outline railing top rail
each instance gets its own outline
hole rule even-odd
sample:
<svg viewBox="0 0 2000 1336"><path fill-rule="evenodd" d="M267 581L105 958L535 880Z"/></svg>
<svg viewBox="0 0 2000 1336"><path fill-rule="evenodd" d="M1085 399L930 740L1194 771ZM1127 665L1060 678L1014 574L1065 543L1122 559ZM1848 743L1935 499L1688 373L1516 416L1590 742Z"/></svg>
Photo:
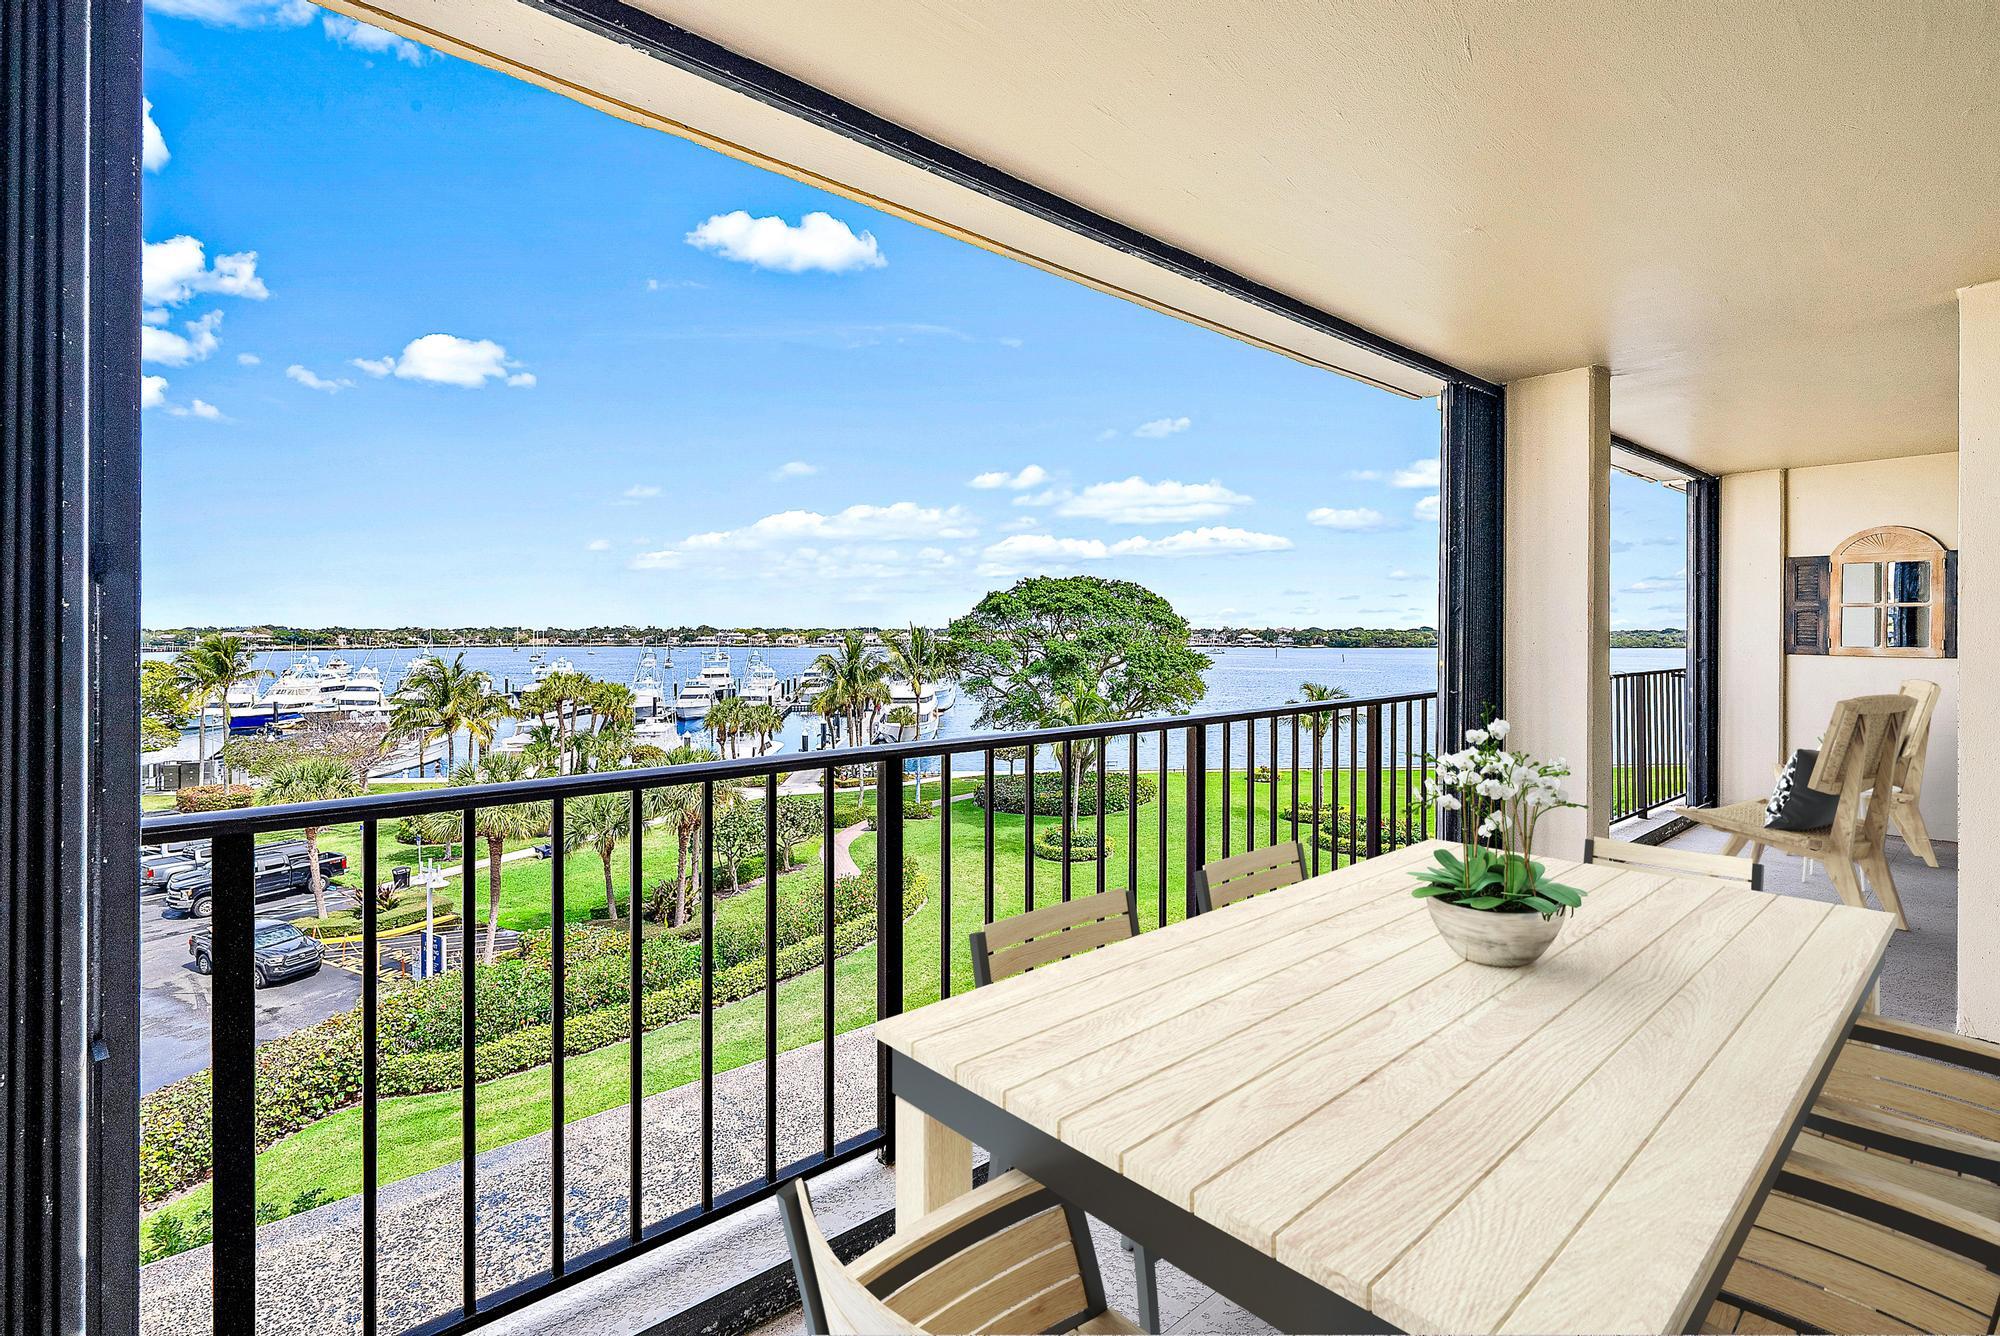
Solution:
<svg viewBox="0 0 2000 1336"><path fill-rule="evenodd" d="M1435 691L1316 702L1293 702L1251 709L1121 720L1093 725L995 733L677 765L545 777L499 784L471 785L307 803L152 816L142 822L142 841L154 843L295 830L309 827L386 820L510 804L539 802L684 784L734 782L797 769L812 770L983 752L991 748L1042 746L1152 732L1156 733L1301 715L1331 713L1431 699Z"/></svg>
<svg viewBox="0 0 2000 1336"><path fill-rule="evenodd" d="M1613 680L1617 680L1651 676L1684 675L1688 669L1684 666L1618 671L1614 671L1610 675Z"/></svg>

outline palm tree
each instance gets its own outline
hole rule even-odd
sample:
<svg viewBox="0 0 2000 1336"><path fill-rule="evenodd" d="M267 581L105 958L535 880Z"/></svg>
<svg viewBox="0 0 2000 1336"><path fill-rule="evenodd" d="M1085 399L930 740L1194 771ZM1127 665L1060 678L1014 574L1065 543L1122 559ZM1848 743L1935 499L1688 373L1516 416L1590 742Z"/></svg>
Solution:
<svg viewBox="0 0 2000 1336"><path fill-rule="evenodd" d="M473 827L468 836L486 839L488 855L488 909L483 961L489 964L494 960L501 893L502 861L506 843L526 840L548 829L550 812L547 803L515 803L479 807L473 814ZM532 777L528 763L519 755L490 754L479 763L463 766L452 775L453 785L508 783ZM464 888L469 899L473 887Z"/></svg>
<svg viewBox="0 0 2000 1336"><path fill-rule="evenodd" d="M675 830L677 841L675 898L670 925L677 926L687 921L689 891L694 881L696 856L702 817L699 786L692 784L677 784L657 791L661 805L661 814ZM713 751L684 744L668 751L664 765L688 765L718 759ZM715 802L718 815L723 808L736 800L736 790L729 785L715 788Z"/></svg>
<svg viewBox="0 0 2000 1336"><path fill-rule="evenodd" d="M741 731L756 739L758 744L757 754L761 755L768 749L773 738L783 727L783 713L775 706L766 701L747 706L743 713Z"/></svg>
<svg viewBox="0 0 2000 1336"><path fill-rule="evenodd" d="M477 691L469 691L459 710L457 724L468 736L469 760L477 762L481 749L491 747L499 722L514 717L506 697L490 689L490 677L483 673L478 674Z"/></svg>
<svg viewBox="0 0 2000 1336"><path fill-rule="evenodd" d="M534 724L525 731L527 740L519 753L537 773L554 774L562 768L562 751L560 738L554 726L543 720Z"/></svg>
<svg viewBox="0 0 2000 1336"><path fill-rule="evenodd" d="M865 638L859 631L847 631L838 651L820 654L812 667L828 681L824 693L847 721L850 746L861 746L866 725L874 711L888 704L887 672L889 663L865 643Z"/></svg>
<svg viewBox="0 0 2000 1336"><path fill-rule="evenodd" d="M1305 714L1301 721L1311 736L1316 769L1323 765L1325 733L1332 732L1337 755L1340 721L1338 710L1325 710ZM1308 681L1301 684L1301 695L1304 701L1315 703L1348 699L1350 694L1345 688ZM1319 795L1314 793L1314 804L1319 804Z"/></svg>
<svg viewBox="0 0 2000 1336"><path fill-rule="evenodd" d="M469 719L482 717L489 708L484 702L492 694L490 679L486 672L466 667L462 651L448 664L436 656L430 657L418 671L435 683L438 727L444 736L447 748L446 769L456 771L456 736L467 728Z"/></svg>
<svg viewBox="0 0 2000 1336"><path fill-rule="evenodd" d="M275 769L259 795L263 803L270 805L325 801L360 796L365 790L365 785L349 763L332 757L318 756L300 758L283 763ZM308 826L303 832L308 854L308 879L317 917L324 918L327 913L324 884L319 855L320 826Z"/></svg>
<svg viewBox="0 0 2000 1336"><path fill-rule="evenodd" d="M198 712L198 774L205 773L206 749L206 705L212 698L220 703L223 739L227 743L233 710L228 696L234 688L259 676L251 653L242 637L217 633L202 636L191 648L178 654L173 661L175 684Z"/></svg>
<svg viewBox="0 0 2000 1336"><path fill-rule="evenodd" d="M1118 714L1113 705L1089 681L1080 679L1059 690L1050 722L1053 727L1080 728L1116 719ZM1057 764L1066 776L1075 818L1080 820L1084 814L1081 776L1090 773L1100 744L1094 739L1075 740L1066 748L1059 745L1055 748ZM1028 801L1032 807L1033 794L1028 794Z"/></svg>
<svg viewBox="0 0 2000 1336"><path fill-rule="evenodd" d="M598 852L603 868L608 921L615 925L618 921L613 873L613 858L618 843L629 835L631 828L631 803L627 796L613 793L591 795L566 802L564 808L565 853L587 846Z"/></svg>
<svg viewBox="0 0 2000 1336"><path fill-rule="evenodd" d="M915 703L911 724L915 724L917 737L921 737L921 712L926 686L936 687L958 672L958 655L950 641L928 628L911 623L906 632L890 634L887 638L889 664L909 683ZM917 771L916 801L921 802L923 771L920 765Z"/></svg>
<svg viewBox="0 0 2000 1336"><path fill-rule="evenodd" d="M736 750L736 739L744 731L749 703L737 695L714 700L709 706L704 721L711 738L724 757L733 757Z"/></svg>
<svg viewBox="0 0 2000 1336"><path fill-rule="evenodd" d="M427 768L427 748L432 741L449 736L452 712L443 661L434 655L427 655L417 661L398 684L390 724L392 737L415 738L419 749L419 775Z"/></svg>

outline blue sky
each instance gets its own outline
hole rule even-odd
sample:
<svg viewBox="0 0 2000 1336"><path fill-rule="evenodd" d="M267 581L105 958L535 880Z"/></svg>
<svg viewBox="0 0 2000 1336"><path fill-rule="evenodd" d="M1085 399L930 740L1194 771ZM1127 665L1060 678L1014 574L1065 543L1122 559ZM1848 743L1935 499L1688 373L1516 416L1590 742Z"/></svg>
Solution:
<svg viewBox="0 0 2000 1336"><path fill-rule="evenodd" d="M146 199L148 294L144 615L147 623L819 624L941 622L1019 574L1086 571L1135 579L1162 592L1196 623L1420 625L1435 620L1437 404L1404 400L1208 333L289 0L150 0L146 84L153 126ZM1614 620L1625 625L1680 624L1679 497L1623 478L1614 489Z"/></svg>

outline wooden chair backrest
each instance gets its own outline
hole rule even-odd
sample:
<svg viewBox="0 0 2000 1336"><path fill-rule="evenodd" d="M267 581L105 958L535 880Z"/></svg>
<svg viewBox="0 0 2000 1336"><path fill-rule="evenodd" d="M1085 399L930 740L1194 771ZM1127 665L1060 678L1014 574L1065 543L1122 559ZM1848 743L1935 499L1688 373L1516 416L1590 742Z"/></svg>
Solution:
<svg viewBox="0 0 2000 1336"><path fill-rule="evenodd" d="M987 925L971 935L972 961L976 984L983 985L1139 935L1135 898L1129 891L1119 890L1084 896L1032 910Z"/></svg>
<svg viewBox="0 0 2000 1336"><path fill-rule="evenodd" d="M1916 709L1916 702L1902 694L1853 697L1836 703L1816 764L1807 782L1812 789L1840 796L1830 830L1835 847L1845 850L1880 847L1890 808L1889 801L1867 803L1863 815L1863 795L1871 789L1883 795L1890 794L1906 722Z"/></svg>
<svg viewBox="0 0 2000 1336"><path fill-rule="evenodd" d="M1915 702L1915 709L1905 724L1895 774L1895 787L1913 799L1920 796L1927 758L1928 743L1935 709L1941 692L1938 683L1917 679L1907 679L1900 684L1900 693Z"/></svg>
<svg viewBox="0 0 2000 1336"><path fill-rule="evenodd" d="M1082 1218L1041 1184L1013 1170L971 1194L903 1226L890 1239L851 1264L842 1264L816 1223L802 1182L781 1188L781 1205L803 1297L810 1288L819 1306L803 1301L812 1336L887 1333L1039 1332L1066 1329L1105 1311L1105 1300Z"/></svg>
<svg viewBox="0 0 2000 1336"><path fill-rule="evenodd" d="M1741 857L1639 844L1600 837L1591 837L1585 841L1584 862L1620 865L1644 870L1741 882L1754 890L1762 890L1764 866Z"/></svg>
<svg viewBox="0 0 2000 1336"><path fill-rule="evenodd" d="M1203 913L1272 890L1306 880L1305 855L1301 842L1290 841L1212 861L1197 870L1195 887L1197 911Z"/></svg>

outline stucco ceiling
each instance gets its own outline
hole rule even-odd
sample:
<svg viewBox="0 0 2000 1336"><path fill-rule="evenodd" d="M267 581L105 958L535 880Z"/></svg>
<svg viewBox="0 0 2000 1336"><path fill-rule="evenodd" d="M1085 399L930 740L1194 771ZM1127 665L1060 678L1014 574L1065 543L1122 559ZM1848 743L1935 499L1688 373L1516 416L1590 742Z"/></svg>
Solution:
<svg viewBox="0 0 2000 1336"><path fill-rule="evenodd" d="M1614 431L1712 472L1938 451L1955 444L1956 287L2000 278L2000 5L1899 0L1457 3L1446 0L1010 0L1004 5L915 0L639 0L639 7L1038 186L1475 374L1501 381L1598 362L1612 369ZM1143 271L1143 263L993 212L997 205L777 113L593 37L579 45L558 20L512 0L393 0L392 26L642 119L788 169L1153 303L1413 392L1424 380ZM339 8L382 22L385 6L338 0Z"/></svg>

